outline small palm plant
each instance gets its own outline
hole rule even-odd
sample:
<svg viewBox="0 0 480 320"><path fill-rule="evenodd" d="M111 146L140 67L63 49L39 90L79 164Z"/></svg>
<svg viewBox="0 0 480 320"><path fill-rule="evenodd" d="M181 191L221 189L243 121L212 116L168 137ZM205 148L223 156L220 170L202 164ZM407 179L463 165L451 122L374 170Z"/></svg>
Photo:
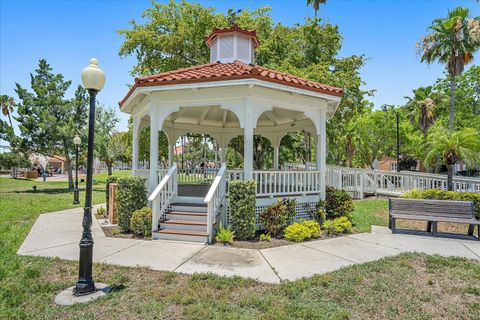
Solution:
<svg viewBox="0 0 480 320"><path fill-rule="evenodd" d="M215 235L215 240L220 243L228 244L232 244L233 242L234 233L229 225L227 228L224 228L221 222L220 225L219 232L218 230L216 237Z"/></svg>
<svg viewBox="0 0 480 320"><path fill-rule="evenodd" d="M447 167L448 175L447 186L449 191L453 191L453 168L456 163L460 161L464 161L468 164L478 164L480 160L480 133L476 130L471 128L467 128L457 131L448 130L442 127L440 127L433 130L428 137L428 151L425 162L428 166L439 162L444 163Z"/></svg>

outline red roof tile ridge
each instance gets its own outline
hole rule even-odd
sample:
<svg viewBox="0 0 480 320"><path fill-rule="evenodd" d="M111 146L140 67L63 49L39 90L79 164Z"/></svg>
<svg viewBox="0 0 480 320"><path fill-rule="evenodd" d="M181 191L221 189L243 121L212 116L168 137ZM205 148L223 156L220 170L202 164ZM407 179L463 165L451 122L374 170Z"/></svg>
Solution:
<svg viewBox="0 0 480 320"><path fill-rule="evenodd" d="M209 63L195 66L187 67L169 71L159 73L135 78L135 82L144 80L155 79L170 75L173 75L184 72L193 71L207 67L209 67L215 65L222 64L218 61L217 61Z"/></svg>

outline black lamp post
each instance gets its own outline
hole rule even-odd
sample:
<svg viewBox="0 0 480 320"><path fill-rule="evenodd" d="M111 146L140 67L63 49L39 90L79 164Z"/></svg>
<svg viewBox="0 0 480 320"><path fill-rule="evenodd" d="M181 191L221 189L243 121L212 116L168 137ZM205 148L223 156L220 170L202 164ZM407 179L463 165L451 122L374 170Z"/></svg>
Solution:
<svg viewBox="0 0 480 320"><path fill-rule="evenodd" d="M79 198L78 179L78 173L79 153L79 149L81 142L81 138L77 135L76 135L73 140L73 142L76 147L76 156L75 175L75 182L74 195L74 199L73 204L79 204Z"/></svg>
<svg viewBox="0 0 480 320"><path fill-rule="evenodd" d="M399 113L395 110L394 106L388 105L390 106L385 105L382 107L383 111L387 112L390 108L395 114L396 118L396 171L399 172L400 172L400 147L399 128Z"/></svg>
<svg viewBox="0 0 480 320"><path fill-rule="evenodd" d="M95 122L95 98L97 93L103 88L105 81L105 74L98 66L98 61L94 58L92 58L89 65L82 70L81 76L84 87L88 90L90 98L88 137L87 157L86 190L84 210L83 221L82 220L83 231L80 243L79 272L77 283L73 290L74 296L80 296L89 294L95 292L96 290L92 275L93 255L93 241L91 229L92 221L92 185L93 163L94 126Z"/></svg>

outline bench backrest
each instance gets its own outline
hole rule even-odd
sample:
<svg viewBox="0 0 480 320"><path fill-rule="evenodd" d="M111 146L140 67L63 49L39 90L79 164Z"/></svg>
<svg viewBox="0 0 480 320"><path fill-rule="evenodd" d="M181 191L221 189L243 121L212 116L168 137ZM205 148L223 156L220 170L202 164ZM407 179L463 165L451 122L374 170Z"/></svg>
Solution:
<svg viewBox="0 0 480 320"><path fill-rule="evenodd" d="M474 207L473 202L463 201L439 200L413 199L399 198L389 198L389 209L390 213L406 215L425 216L446 217L464 219L470 219L474 217Z"/></svg>

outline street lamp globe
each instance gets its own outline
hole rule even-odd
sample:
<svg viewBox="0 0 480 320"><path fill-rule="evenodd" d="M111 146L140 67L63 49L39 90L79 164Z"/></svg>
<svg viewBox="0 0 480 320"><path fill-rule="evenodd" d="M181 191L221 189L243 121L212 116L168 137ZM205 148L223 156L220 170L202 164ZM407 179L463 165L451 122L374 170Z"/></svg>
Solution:
<svg viewBox="0 0 480 320"><path fill-rule="evenodd" d="M79 146L81 143L81 138L77 135L76 135L73 140L73 143L77 146Z"/></svg>
<svg viewBox="0 0 480 320"><path fill-rule="evenodd" d="M81 75L82 82L85 88L91 90L98 92L102 89L105 83L105 73L99 68L97 58L91 58L89 64L82 70Z"/></svg>

